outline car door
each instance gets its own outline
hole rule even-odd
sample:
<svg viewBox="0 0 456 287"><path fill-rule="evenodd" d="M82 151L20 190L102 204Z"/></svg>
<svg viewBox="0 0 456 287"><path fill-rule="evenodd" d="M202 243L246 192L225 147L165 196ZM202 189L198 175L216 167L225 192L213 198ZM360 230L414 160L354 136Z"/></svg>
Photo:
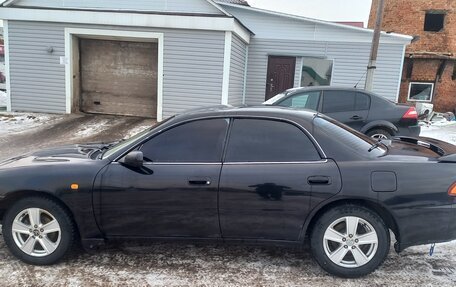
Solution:
<svg viewBox="0 0 456 287"><path fill-rule="evenodd" d="M318 109L321 91L310 91L308 92L294 94L278 102L276 105L286 107L288 107L300 109L309 109L317 111Z"/></svg>
<svg viewBox="0 0 456 287"><path fill-rule="evenodd" d="M107 236L172 237L219 238L220 233L217 204L219 178L221 169L221 159L224 142L230 121L224 118L199 120L185 123L164 131L137 147L143 154L145 163L142 168L137 169L128 167L118 162L111 163L101 174L101 227Z"/></svg>
<svg viewBox="0 0 456 287"><path fill-rule="evenodd" d="M331 193L336 193L340 188L338 169L335 164L322 159L315 146L308 136L300 127L288 122L266 119L235 119L232 123L220 180L219 202L220 222L223 237L227 239L245 239L298 240L306 217L309 212L311 195L313 191Z"/></svg>
<svg viewBox="0 0 456 287"><path fill-rule="evenodd" d="M322 113L359 131L365 124L368 117L370 102L370 97L366 94L354 91L334 90L323 91Z"/></svg>

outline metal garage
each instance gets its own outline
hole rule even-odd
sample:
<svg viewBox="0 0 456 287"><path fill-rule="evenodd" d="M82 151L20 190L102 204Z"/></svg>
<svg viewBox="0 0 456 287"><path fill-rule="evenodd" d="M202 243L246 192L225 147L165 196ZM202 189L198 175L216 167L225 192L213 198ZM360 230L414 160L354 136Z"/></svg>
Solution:
<svg viewBox="0 0 456 287"><path fill-rule="evenodd" d="M91 39L80 38L79 42L80 58L80 94L79 105L82 112L139 116L157 118L157 75L158 47L157 43Z"/></svg>

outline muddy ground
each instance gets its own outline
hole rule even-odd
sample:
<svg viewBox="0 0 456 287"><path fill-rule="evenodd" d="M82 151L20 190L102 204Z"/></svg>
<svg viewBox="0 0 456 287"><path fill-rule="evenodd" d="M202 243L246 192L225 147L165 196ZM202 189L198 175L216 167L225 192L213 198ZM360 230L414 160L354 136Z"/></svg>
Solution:
<svg viewBox="0 0 456 287"><path fill-rule="evenodd" d="M92 254L87 254L78 248L63 262L53 266L41 267L27 265L17 260L8 252L2 238L0 241L0 286L191 286L432 286L456 286L456 242L437 245L433 256L429 256L429 245L409 248L399 255L391 250L388 259L376 272L362 279L350 280L332 277L322 271L312 259L308 247L301 250L273 247L261 247L226 245L197 245L182 243L111 243L104 249ZM112 141L141 130L153 124L152 120L106 116L82 115L70 115L51 118L25 129L20 128L6 132L0 131L0 160L39 148L69 143L103 141Z"/></svg>

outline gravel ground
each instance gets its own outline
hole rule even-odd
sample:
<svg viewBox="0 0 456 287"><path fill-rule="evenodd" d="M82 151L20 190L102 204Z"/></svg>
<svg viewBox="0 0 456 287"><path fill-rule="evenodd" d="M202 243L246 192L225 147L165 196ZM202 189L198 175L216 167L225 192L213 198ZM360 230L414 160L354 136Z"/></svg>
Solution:
<svg viewBox="0 0 456 287"><path fill-rule="evenodd" d="M456 286L456 242L437 245L433 256L429 256L429 246L420 246L407 249L399 255L392 250L384 264L374 273L364 278L353 280L336 278L328 275L317 266L306 247L301 250L273 247L261 247L226 245L200 245L169 243L111 243L104 249L90 255L77 248L64 262L53 266L41 267L26 265L16 259L8 252L2 239L0 239L0 286L192 286L394 286ZM153 124L151 120L105 116L76 115L64 116L33 115L32 122L7 129L12 123L6 124L0 112L0 160L12 156L35 149L67 143L94 141L109 141L128 136ZM445 137L456 134L456 125L438 128L432 127L424 132L426 136ZM30 114L15 114L14 117L27 119Z"/></svg>

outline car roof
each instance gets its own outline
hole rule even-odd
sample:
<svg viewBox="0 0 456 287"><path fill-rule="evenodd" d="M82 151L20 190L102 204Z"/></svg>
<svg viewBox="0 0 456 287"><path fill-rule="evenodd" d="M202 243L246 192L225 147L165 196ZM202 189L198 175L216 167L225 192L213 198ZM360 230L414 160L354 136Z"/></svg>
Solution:
<svg viewBox="0 0 456 287"><path fill-rule="evenodd" d="M361 92L373 95L376 95L363 89L351 87L331 86L312 86L310 87L304 87L292 88L285 91L286 95L291 95L297 93L303 92L318 91L346 91L357 92Z"/></svg>
<svg viewBox="0 0 456 287"><path fill-rule="evenodd" d="M189 110L176 116L173 122L177 121L179 122L196 119L219 117L257 117L270 118L283 119L295 121L298 121L302 124L306 122L310 123L317 114L316 111L302 109L298 109L276 106L242 106L220 105L213 106Z"/></svg>

